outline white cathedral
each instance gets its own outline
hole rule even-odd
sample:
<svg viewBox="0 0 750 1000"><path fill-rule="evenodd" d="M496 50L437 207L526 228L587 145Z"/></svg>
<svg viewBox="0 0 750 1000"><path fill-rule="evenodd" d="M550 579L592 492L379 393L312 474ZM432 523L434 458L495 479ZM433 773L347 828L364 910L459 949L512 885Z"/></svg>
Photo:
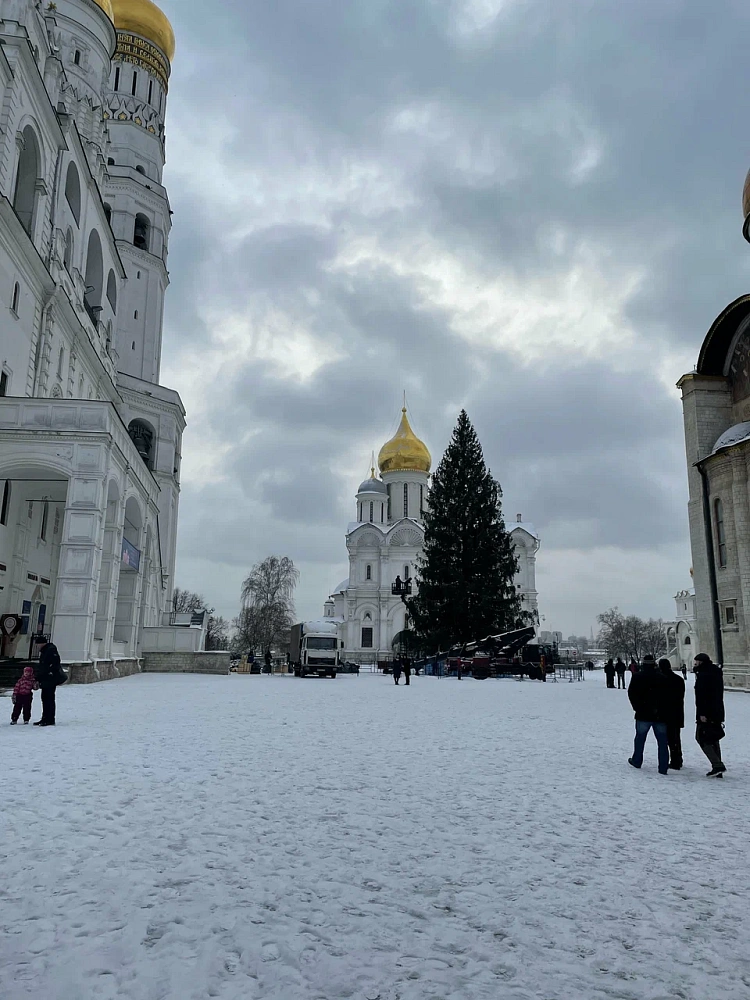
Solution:
<svg viewBox="0 0 750 1000"><path fill-rule="evenodd" d="M432 460L428 448L413 432L404 407L398 432L382 448L378 456L379 479L373 466L370 477L360 485L356 497L356 518L348 526L346 536L350 570L348 579L343 581L325 603L324 618L338 622L344 658L360 664L384 663L392 658L394 640L408 625L406 606L400 596L392 594L395 581L411 579L416 593L415 568L423 547L424 534L423 515L427 504ZM523 608L538 620L538 597L536 589L536 557L541 542L533 526L518 516L510 531L519 565L515 583L521 596Z"/></svg>
<svg viewBox="0 0 750 1000"><path fill-rule="evenodd" d="M138 658L147 632L164 626L173 590L184 410L179 395L159 382L171 210L161 176L165 161L165 113L175 38L165 14L148 0L0 0L0 498L0 623L4 623L2 655L28 656L34 635L50 633L66 662Z"/></svg>

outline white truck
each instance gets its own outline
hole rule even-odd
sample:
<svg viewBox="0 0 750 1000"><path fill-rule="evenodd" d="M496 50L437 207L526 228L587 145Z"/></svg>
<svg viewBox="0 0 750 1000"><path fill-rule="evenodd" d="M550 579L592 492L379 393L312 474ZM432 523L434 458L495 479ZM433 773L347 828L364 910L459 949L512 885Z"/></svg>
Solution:
<svg viewBox="0 0 750 1000"><path fill-rule="evenodd" d="M296 677L308 677L313 676L335 678L340 662L340 647L344 644L339 642L337 626L334 622L321 620L299 623L291 627L290 662Z"/></svg>

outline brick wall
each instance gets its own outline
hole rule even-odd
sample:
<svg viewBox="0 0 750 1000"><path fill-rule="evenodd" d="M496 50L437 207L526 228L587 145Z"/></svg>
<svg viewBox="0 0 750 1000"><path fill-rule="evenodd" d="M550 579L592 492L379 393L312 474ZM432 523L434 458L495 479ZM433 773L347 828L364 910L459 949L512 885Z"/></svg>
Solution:
<svg viewBox="0 0 750 1000"><path fill-rule="evenodd" d="M230 671L231 654L227 652L160 652L143 654L143 673L184 673L228 675Z"/></svg>
<svg viewBox="0 0 750 1000"><path fill-rule="evenodd" d="M64 663L64 668L69 678L69 683L78 684L91 684L139 674L142 669L141 661L137 659L119 659L117 660L103 660L92 662Z"/></svg>

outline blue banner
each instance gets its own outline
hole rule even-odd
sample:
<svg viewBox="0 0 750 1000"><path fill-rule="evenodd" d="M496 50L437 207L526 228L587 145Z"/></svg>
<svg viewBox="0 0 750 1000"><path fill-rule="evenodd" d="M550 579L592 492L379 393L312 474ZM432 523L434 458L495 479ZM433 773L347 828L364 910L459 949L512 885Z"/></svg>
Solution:
<svg viewBox="0 0 750 1000"><path fill-rule="evenodd" d="M134 572L138 572L140 567L140 562L141 554L139 550L129 542L123 538L122 549L122 563Z"/></svg>

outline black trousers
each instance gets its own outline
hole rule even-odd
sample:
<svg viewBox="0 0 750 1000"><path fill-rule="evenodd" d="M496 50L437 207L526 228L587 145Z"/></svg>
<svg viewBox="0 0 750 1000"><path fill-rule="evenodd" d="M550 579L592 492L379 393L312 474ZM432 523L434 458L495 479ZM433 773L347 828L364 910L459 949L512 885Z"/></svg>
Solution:
<svg viewBox="0 0 750 1000"><path fill-rule="evenodd" d="M41 721L49 725L55 725L56 709L56 702L55 698L56 692L55 688L41 690L42 716Z"/></svg>
<svg viewBox="0 0 750 1000"><path fill-rule="evenodd" d="M406 686L410 686L410 677L411 673L410 668L406 668L404 671L405 680Z"/></svg>
<svg viewBox="0 0 750 1000"><path fill-rule="evenodd" d="M721 750L720 743L717 742L712 744L704 743L699 743L699 745L713 767L715 767L722 764Z"/></svg>
<svg viewBox="0 0 750 1000"><path fill-rule="evenodd" d="M677 725L668 724L667 729L667 733L670 757L670 766L675 769L683 766L683 755L681 743L681 728Z"/></svg>
<svg viewBox="0 0 750 1000"><path fill-rule="evenodd" d="M625 676L624 672L617 672L617 685L618 689L625 689L626 685L625 684Z"/></svg>

